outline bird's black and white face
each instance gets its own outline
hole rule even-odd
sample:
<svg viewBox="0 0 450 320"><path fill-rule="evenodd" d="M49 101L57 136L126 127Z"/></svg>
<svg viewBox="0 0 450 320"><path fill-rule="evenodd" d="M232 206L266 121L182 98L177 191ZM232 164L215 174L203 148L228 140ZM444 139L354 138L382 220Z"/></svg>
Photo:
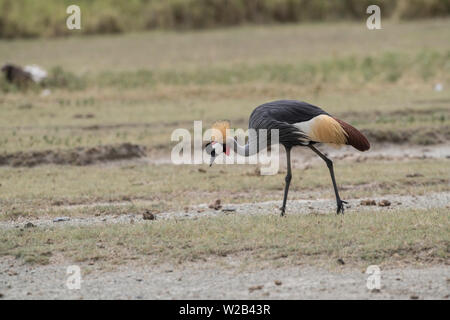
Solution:
<svg viewBox="0 0 450 320"><path fill-rule="evenodd" d="M207 144L206 145L206 152L211 155L210 164L211 167L213 163L217 156L218 156L222 153L224 153L227 155L229 155L229 149L226 144L222 144L218 142L213 141Z"/></svg>

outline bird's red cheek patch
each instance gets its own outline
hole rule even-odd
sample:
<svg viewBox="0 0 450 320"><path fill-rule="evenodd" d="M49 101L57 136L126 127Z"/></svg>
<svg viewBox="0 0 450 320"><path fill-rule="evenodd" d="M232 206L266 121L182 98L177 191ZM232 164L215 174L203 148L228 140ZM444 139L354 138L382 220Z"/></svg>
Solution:
<svg viewBox="0 0 450 320"><path fill-rule="evenodd" d="M226 155L228 156L230 154L230 150L229 146L226 146Z"/></svg>

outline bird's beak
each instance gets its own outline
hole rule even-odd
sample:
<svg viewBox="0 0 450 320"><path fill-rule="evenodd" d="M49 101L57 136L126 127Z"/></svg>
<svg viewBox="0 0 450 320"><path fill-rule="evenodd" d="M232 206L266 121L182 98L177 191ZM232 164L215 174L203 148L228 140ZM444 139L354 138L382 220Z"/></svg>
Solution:
<svg viewBox="0 0 450 320"><path fill-rule="evenodd" d="M210 161L210 168L212 166L214 162L216 157L215 156L211 156Z"/></svg>

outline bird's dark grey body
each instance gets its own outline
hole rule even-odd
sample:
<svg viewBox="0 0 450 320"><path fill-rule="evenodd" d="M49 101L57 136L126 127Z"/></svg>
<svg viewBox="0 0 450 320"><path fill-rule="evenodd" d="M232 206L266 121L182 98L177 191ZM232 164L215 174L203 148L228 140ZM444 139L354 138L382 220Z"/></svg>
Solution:
<svg viewBox="0 0 450 320"><path fill-rule="evenodd" d="M322 114L329 115L325 111L318 107L301 101L293 100L279 100L263 104L254 109L249 118L249 128L257 130L262 129L268 129L268 137L270 140L270 129L279 129L279 143L286 147L303 146L316 143L310 140L299 128L293 125L294 124L308 121L317 116Z"/></svg>

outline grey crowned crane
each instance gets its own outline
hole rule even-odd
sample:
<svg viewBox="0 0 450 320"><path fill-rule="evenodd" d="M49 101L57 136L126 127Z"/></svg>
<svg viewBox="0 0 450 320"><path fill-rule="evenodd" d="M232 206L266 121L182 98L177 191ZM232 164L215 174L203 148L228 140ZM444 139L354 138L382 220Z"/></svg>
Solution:
<svg viewBox="0 0 450 320"><path fill-rule="evenodd" d="M227 154L230 148L242 156L251 156L259 151L259 129L267 129L267 146L270 146L270 129L279 129L279 143L285 147L287 159L287 174L285 178L285 185L281 216L285 213L288 192L292 176L291 169L291 149L296 146L308 147L324 160L329 170L337 202L337 214L344 212L344 201L340 198L334 175L333 162L316 148L316 143L322 143L340 146L345 145L350 145L360 151L365 151L370 148L370 144L364 135L351 125L330 115L319 107L304 102L293 100L280 100L263 104L254 109L249 119L249 129L255 129L257 134L250 135L246 145L240 145L234 137L227 137L226 130L230 128L230 123L226 121L216 122L212 127L222 133L223 140L216 142L212 136L212 141L206 145L206 150L211 156L211 166L217 156L216 150L223 147L223 152ZM222 145L210 146L225 141Z"/></svg>

